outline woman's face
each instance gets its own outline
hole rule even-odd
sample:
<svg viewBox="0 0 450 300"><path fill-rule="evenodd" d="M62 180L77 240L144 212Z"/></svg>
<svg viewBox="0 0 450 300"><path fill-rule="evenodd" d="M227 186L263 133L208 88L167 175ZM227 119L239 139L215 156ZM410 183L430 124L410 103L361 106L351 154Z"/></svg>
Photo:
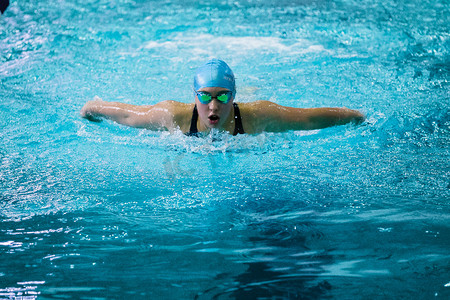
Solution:
<svg viewBox="0 0 450 300"><path fill-rule="evenodd" d="M211 102L204 104L200 102L196 94L195 100L197 107L199 118L203 125L208 128L214 128L223 129L225 123L230 115L231 110L233 105L233 97L227 103L223 103L217 99L217 96L224 92L230 92L228 89L219 87L205 87L196 92L205 92L210 94L212 98Z"/></svg>

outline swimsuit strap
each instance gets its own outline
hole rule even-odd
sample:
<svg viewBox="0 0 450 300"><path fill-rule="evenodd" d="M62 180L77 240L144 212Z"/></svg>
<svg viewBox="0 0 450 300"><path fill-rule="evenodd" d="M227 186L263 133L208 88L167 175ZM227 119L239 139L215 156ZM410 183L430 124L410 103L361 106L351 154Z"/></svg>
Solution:
<svg viewBox="0 0 450 300"><path fill-rule="evenodd" d="M233 103L234 108L235 122L235 129L233 135L242 134L244 134L245 133L243 128L241 114L240 116L240 111L237 103Z"/></svg>
<svg viewBox="0 0 450 300"><path fill-rule="evenodd" d="M198 134L197 124L198 116L198 111L196 105L194 105L194 107L191 121L190 128L189 132L186 133L187 136L197 136Z"/></svg>
<svg viewBox="0 0 450 300"><path fill-rule="evenodd" d="M233 103L235 119L235 129L233 135L241 134L245 133L243 128L242 121L239 108L237 104L238 103ZM197 124L198 118L198 111L196 106L195 104L193 111L189 132L186 133L187 136L197 136L198 134Z"/></svg>

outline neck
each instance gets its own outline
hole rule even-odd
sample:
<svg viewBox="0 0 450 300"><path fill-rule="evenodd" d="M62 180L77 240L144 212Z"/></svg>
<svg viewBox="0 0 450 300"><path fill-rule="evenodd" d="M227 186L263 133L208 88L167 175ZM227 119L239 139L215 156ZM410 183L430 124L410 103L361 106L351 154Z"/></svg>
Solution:
<svg viewBox="0 0 450 300"><path fill-rule="evenodd" d="M219 131L227 131L233 134L235 126L234 109L234 103L226 119L222 124L220 127L216 127L215 129ZM197 122L197 127L200 132L204 132L208 133L213 129L207 126L202 122L200 118L199 118Z"/></svg>

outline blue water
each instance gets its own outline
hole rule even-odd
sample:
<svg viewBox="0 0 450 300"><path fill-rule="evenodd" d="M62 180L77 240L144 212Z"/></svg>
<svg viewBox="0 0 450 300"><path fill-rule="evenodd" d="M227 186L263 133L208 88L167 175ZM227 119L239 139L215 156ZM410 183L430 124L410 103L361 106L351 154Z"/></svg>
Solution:
<svg viewBox="0 0 450 300"><path fill-rule="evenodd" d="M285 299L448 299L450 295L450 36L449 1L348 1L256 1L181 1L155 0L87 1L63 0L55 2L13 1L0 20L0 299ZM91 123L79 117L79 108L94 97L136 104L153 104L165 99L192 102L192 75L196 67L213 56L225 59L237 76L237 102L265 99L284 105L299 107L343 106L364 111L368 120L360 126L348 125L313 131L236 136L221 134L200 139L124 127L110 122Z"/></svg>

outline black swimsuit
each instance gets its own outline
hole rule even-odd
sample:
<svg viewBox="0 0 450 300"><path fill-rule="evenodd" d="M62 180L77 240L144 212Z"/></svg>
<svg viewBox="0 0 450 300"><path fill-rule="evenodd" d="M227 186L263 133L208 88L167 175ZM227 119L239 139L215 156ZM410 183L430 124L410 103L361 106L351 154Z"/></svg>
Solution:
<svg viewBox="0 0 450 300"><path fill-rule="evenodd" d="M240 114L240 111L238 107L237 103L233 103L235 119L235 129L233 135L241 134L245 133L243 128L242 121ZM185 135L192 136L197 136L198 134L197 124L198 118L198 113L196 105L195 104L193 111L190 128L189 132Z"/></svg>

